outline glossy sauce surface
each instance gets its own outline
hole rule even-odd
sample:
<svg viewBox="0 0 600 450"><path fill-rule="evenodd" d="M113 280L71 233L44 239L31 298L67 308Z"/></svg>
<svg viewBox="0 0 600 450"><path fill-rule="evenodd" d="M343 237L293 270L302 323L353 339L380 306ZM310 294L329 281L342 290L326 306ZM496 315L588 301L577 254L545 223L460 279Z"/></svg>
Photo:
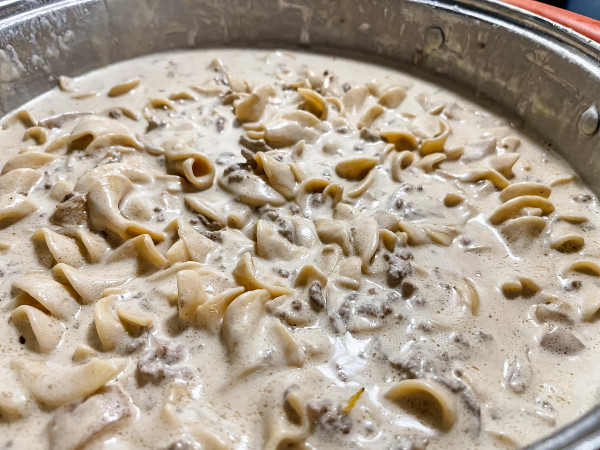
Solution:
<svg viewBox="0 0 600 450"><path fill-rule="evenodd" d="M541 437L586 411L597 401L599 244L597 199L562 160L512 126L508 120L448 90L387 68L340 58L275 51L211 50L155 55L118 64L75 79L60 79L60 87L3 119L0 134L0 314L1 318L0 445L15 448L395 448L518 447Z"/></svg>

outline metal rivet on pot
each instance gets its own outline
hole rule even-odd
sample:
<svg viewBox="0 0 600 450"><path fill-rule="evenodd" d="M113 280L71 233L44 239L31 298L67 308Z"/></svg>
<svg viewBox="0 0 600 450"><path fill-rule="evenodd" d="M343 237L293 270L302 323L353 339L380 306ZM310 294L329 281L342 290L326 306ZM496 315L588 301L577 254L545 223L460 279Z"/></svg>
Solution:
<svg viewBox="0 0 600 450"><path fill-rule="evenodd" d="M425 32L424 36L425 40L426 48L429 50L433 50L437 49L441 47L445 39L444 34L442 29L438 27L429 27Z"/></svg>
<svg viewBox="0 0 600 450"><path fill-rule="evenodd" d="M592 105L582 114L578 124L578 127L581 132L588 135L592 135L596 133L600 126L600 114L597 107L594 105Z"/></svg>

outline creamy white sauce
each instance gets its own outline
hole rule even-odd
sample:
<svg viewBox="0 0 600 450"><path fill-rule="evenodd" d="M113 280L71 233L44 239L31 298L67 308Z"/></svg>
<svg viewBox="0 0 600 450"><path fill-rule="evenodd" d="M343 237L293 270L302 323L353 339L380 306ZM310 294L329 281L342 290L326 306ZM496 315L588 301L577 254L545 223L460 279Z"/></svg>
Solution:
<svg viewBox="0 0 600 450"><path fill-rule="evenodd" d="M535 143L502 117L447 90L387 68L350 60L297 53L222 49L155 55L118 64L60 84L62 88L44 94L1 122L0 218L0 313L1 317L0 444L7 448L285 448L397 448L516 447L534 441L585 412L597 401L599 276L598 201L557 155Z"/></svg>

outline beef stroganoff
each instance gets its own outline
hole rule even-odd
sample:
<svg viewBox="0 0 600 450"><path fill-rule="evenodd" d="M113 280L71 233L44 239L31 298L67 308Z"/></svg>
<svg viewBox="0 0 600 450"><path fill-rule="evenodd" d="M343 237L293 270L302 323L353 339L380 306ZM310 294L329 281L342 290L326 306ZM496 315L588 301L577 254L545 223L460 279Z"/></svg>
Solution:
<svg viewBox="0 0 600 450"><path fill-rule="evenodd" d="M502 117L446 89L387 68L345 59L289 52L221 49L155 55L114 65L76 79L60 78L57 88L2 119L0 194L0 303L3 322L0 385L1 447L34 449L403 448L514 448L536 440L587 411L598 399L598 322L600 271L599 213L597 199L558 156L534 141Z"/></svg>

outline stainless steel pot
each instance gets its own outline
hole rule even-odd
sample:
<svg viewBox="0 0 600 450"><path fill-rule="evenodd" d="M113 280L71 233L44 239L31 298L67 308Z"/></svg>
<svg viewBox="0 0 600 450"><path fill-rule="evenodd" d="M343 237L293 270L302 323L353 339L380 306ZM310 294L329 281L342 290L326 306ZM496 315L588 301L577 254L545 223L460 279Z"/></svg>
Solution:
<svg viewBox="0 0 600 450"><path fill-rule="evenodd" d="M520 121L561 154L596 192L600 193L600 147L600 45L561 26L495 1L463 0L39 0L18 1L0 1L0 116L54 86L58 75L75 76L110 63L150 53L191 47L248 46L290 47L367 58L386 64L430 74L503 107L506 113ZM580 448L600 449L600 410L600 406L572 424L531 447L537 449Z"/></svg>

